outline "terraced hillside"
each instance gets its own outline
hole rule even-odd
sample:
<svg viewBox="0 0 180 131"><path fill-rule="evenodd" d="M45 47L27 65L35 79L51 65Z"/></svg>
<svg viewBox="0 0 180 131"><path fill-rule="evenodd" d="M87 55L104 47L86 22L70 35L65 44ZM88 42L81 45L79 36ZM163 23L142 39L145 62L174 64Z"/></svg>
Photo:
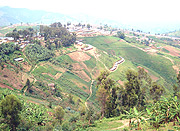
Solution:
<svg viewBox="0 0 180 131"><path fill-rule="evenodd" d="M121 65L116 71L111 73L111 77L115 80L125 81L125 77L124 76L125 72L129 69L132 69L137 70L138 67L142 67L146 69L146 70L150 75L152 79L159 82L160 83L164 83L164 86L168 88L167 89L171 91L172 90L172 86L175 82L176 74L176 70L172 67L174 66L172 62L168 59L167 60L166 54L161 53L161 51L152 53L147 52L143 51L143 49L137 47L132 43L128 43L115 37L111 37L97 36L99 37L84 38L85 42L89 44L91 44L99 49L108 53L109 55L114 56L121 56L127 61ZM168 57L170 57L178 63L176 63L178 66L179 60L177 62L177 57L168 55ZM108 63L112 63L107 61L106 61Z"/></svg>
<svg viewBox="0 0 180 131"><path fill-rule="evenodd" d="M83 103L88 99L88 103L94 103L97 107L96 95L95 80L102 70L110 70L118 60L122 57L125 61L118 66L117 69L111 72L110 77L122 85L126 81L125 74L128 69L132 69L137 70L142 67L148 72L153 80L158 82L162 84L166 87L166 91L172 91L172 86L175 82L176 73L178 72L179 68L180 62L177 56L172 56L169 52L169 54L163 50L159 50L158 52L154 53L145 52L144 50L136 46L132 43L128 43L115 37L107 36L99 36L95 37L91 37L83 38L84 39L83 43L92 45L94 49L87 51L82 51L80 47L75 47L63 48L63 50L54 52L56 55L47 61L41 61L34 65L29 61L27 56L21 51L15 55L20 54L24 59L23 63L19 61L20 67L16 68L13 64L6 64L3 69L0 70L0 76L1 74L0 83L1 87L19 91L20 92L27 96L54 102L54 104L63 103L60 98L64 97L68 99L69 94L73 95L75 101L78 101L78 99ZM32 85L29 90L26 86L27 79L29 79ZM67 107L66 102L68 101L64 101L64 106ZM163 47L168 50L169 48ZM92 86L92 80L94 84ZM51 86L52 83L55 86Z"/></svg>

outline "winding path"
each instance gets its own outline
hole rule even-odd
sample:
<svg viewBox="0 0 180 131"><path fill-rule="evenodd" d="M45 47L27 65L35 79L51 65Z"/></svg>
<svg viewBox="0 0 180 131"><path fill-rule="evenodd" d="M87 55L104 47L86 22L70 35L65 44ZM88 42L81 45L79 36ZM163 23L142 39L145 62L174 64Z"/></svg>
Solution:
<svg viewBox="0 0 180 131"><path fill-rule="evenodd" d="M119 64L121 64L126 61L125 60L123 57L118 57L122 59L121 60L117 61L110 70L112 72L116 70L118 68Z"/></svg>
<svg viewBox="0 0 180 131"><path fill-rule="evenodd" d="M89 110L88 106L87 105L88 103L87 102L91 96L92 94L92 86L94 82L94 80L92 80L90 88L90 95L89 96L86 100L85 105L88 110Z"/></svg>

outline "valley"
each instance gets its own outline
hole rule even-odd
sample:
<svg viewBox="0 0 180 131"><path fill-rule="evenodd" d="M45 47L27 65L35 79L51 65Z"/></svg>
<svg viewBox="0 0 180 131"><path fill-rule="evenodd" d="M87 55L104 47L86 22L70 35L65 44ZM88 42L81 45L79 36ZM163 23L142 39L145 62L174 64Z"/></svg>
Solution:
<svg viewBox="0 0 180 131"><path fill-rule="evenodd" d="M42 111L43 115L41 117L36 115L39 119L34 121L36 128L44 128L36 124L40 122L42 124L44 123L49 126L54 123L57 123L56 118L50 117L54 114L56 107L61 106L65 112L64 123L73 124L77 126L71 128L73 130L78 127L84 130L118 130L124 128L128 128L128 120L124 118L123 114L111 117L100 119L102 111L101 106L97 98L100 87L98 87L100 77L104 71L108 72L107 80L102 81L111 85L113 83L112 89L116 89L117 95L119 91L118 89L125 89L128 82L127 73L130 69L133 72L139 72L143 69L143 75L145 74L146 79L143 79L141 87L146 91L146 99L149 103L153 102L148 90L152 86L147 82L151 81L163 87L164 92L163 96L172 96L174 93L173 85L176 84L176 80L180 67L180 62L179 58L180 54L179 43L179 39L176 40L165 37L160 38L156 35L150 36L143 33L119 30L125 34L125 38L121 38L115 35L118 31L117 29L112 35L102 34L98 35L93 34L87 37L86 34L75 37L75 33L80 32L80 26L78 32L70 32L61 26L57 28L58 22L48 27L45 26L39 27L43 30L41 36L33 36L33 28L21 29L24 30L29 31L32 36L26 39L26 37L17 39L18 44L15 45L12 41L4 43L2 39L1 49L4 53L1 54L0 85L2 94L0 99L9 94L13 94L23 101L25 107L35 108ZM96 125L91 123L91 119L96 118ZM62 31L62 33L55 37L52 35ZM15 58L23 58L19 61L15 61ZM45 117L48 122L41 120ZM93 29L89 29L89 32L93 33ZM106 124L110 126L106 126L102 127L102 124ZM20 29L18 29L17 33L21 33ZM106 91L110 94L114 91ZM28 114L22 114L23 118ZM82 125L78 125L78 122L82 122ZM58 128L58 125L54 124L54 127ZM24 43L25 41L29 41L29 43ZM18 46L23 46L22 48L18 48ZM72 121L69 119L77 119ZM91 115L87 116L89 112ZM146 76L148 73L149 77Z"/></svg>

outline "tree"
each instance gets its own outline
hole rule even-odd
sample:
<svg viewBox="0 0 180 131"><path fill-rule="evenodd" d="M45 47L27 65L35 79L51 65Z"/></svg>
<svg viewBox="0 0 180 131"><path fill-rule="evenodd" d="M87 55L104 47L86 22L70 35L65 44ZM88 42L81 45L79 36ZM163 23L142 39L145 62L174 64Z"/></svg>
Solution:
<svg viewBox="0 0 180 131"><path fill-rule="evenodd" d="M174 96L177 96L179 99L180 95L179 97L180 85L180 72L177 77L177 85L174 85L173 88L174 92Z"/></svg>
<svg viewBox="0 0 180 131"><path fill-rule="evenodd" d="M102 117L103 119L104 115L107 117L111 117L115 115L115 110L117 105L116 102L117 95L116 92L117 89L115 85L115 81L109 78L108 79L109 73L108 71L103 71L97 79L98 80L97 83L98 90L96 95L99 102L101 106L101 111Z"/></svg>
<svg viewBox="0 0 180 131"><path fill-rule="evenodd" d="M145 96L146 98L144 87L144 85L141 80L144 78L144 72L138 73L132 70L128 70L126 74L126 79L129 81L125 83L124 88L120 88L118 91L118 97L117 102L119 109L120 112L124 112L124 110L128 111L132 108L135 107L137 107L138 110L140 110L144 109L145 101Z"/></svg>
<svg viewBox="0 0 180 131"><path fill-rule="evenodd" d="M62 120L65 114L64 110L63 109L61 106L57 106L55 109L55 111L54 115L56 119L60 122L61 125L62 121Z"/></svg>
<svg viewBox="0 0 180 131"><path fill-rule="evenodd" d="M159 85L155 82L153 82L151 89L150 87L150 92L151 96L155 103L159 100L164 91L164 88L160 85Z"/></svg>
<svg viewBox="0 0 180 131"><path fill-rule="evenodd" d="M72 93L71 95L70 93L68 97L69 103L74 104Z"/></svg>
<svg viewBox="0 0 180 131"><path fill-rule="evenodd" d="M107 92L104 88L100 87L97 92L96 94L97 98L98 102L99 101L101 108L101 116L102 114L101 118L103 118L105 113L106 103L107 98L108 96Z"/></svg>
<svg viewBox="0 0 180 131"><path fill-rule="evenodd" d="M120 31L117 32L117 37L121 38L122 39L126 38L125 37L124 33L123 33Z"/></svg>
<svg viewBox="0 0 180 131"><path fill-rule="evenodd" d="M17 126L20 124L20 117L19 115L22 109L22 105L20 101L16 96L12 95L8 95L1 101L0 105L1 113L2 117L6 120L4 122L9 125L12 131L16 131Z"/></svg>
<svg viewBox="0 0 180 131"><path fill-rule="evenodd" d="M90 29L91 25L90 27L90 24L87 24L87 28Z"/></svg>
<svg viewBox="0 0 180 131"><path fill-rule="evenodd" d="M15 41L19 38L19 33L17 32L11 32L13 33L8 33L7 32L6 37L13 37Z"/></svg>
<svg viewBox="0 0 180 131"><path fill-rule="evenodd" d="M31 86L30 80L28 79L27 79L25 87L26 86L27 86L27 90L29 90Z"/></svg>

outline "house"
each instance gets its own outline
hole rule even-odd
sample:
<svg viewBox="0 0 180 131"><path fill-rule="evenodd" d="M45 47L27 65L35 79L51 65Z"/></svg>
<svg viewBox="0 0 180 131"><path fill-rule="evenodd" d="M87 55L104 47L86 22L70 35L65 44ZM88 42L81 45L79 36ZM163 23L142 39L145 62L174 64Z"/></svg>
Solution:
<svg viewBox="0 0 180 131"><path fill-rule="evenodd" d="M84 44L82 42L78 42L77 45L82 46Z"/></svg>
<svg viewBox="0 0 180 131"><path fill-rule="evenodd" d="M13 60L18 61L23 61L25 59L21 58L16 58Z"/></svg>
<svg viewBox="0 0 180 131"><path fill-rule="evenodd" d="M55 84L54 83L50 83L49 82L48 87L51 87L51 90L54 91L55 91Z"/></svg>
<svg viewBox="0 0 180 131"><path fill-rule="evenodd" d="M93 46L88 44L85 44L89 47L81 48L85 51L87 51L93 49Z"/></svg>
<svg viewBox="0 0 180 131"><path fill-rule="evenodd" d="M56 85L54 83L50 83L49 82L48 87L54 87Z"/></svg>
<svg viewBox="0 0 180 131"><path fill-rule="evenodd" d="M0 42L3 43L14 42L14 38L12 37L0 37Z"/></svg>

